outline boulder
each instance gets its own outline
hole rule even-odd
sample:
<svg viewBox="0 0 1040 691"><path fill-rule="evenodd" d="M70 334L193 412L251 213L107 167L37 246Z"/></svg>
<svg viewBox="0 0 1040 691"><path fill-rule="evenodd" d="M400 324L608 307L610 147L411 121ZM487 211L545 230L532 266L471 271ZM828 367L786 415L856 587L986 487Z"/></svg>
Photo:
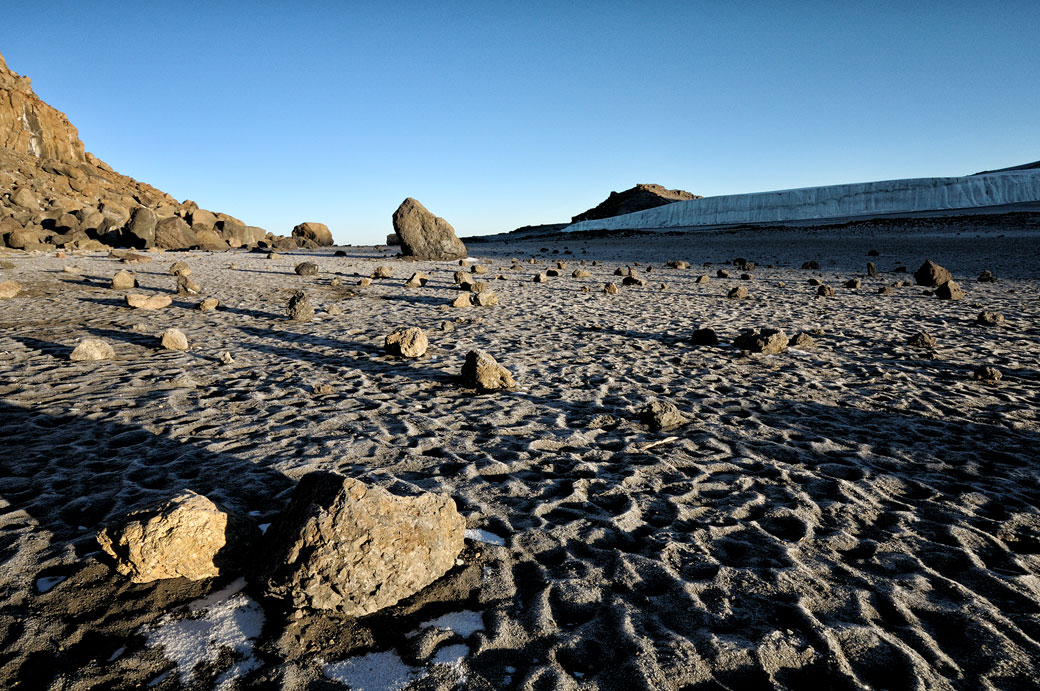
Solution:
<svg viewBox="0 0 1040 691"><path fill-rule="evenodd" d="M314 276L318 274L318 265L313 262L301 262L296 265L294 270L297 275L304 276Z"/></svg>
<svg viewBox="0 0 1040 691"><path fill-rule="evenodd" d="M405 284L405 287L412 288L418 288L424 286L429 279L429 276L420 272L414 272Z"/></svg>
<svg viewBox="0 0 1040 691"><path fill-rule="evenodd" d="M616 295L619 293L619 289L616 284L611 283L607 283L604 287L603 292L609 295Z"/></svg>
<svg viewBox="0 0 1040 691"><path fill-rule="evenodd" d="M174 216L163 219L156 224L155 231L155 246L164 249L174 250L195 248L198 244L198 239L195 233L182 218Z"/></svg>
<svg viewBox="0 0 1040 691"><path fill-rule="evenodd" d="M776 329L768 329L756 330L744 329L734 341L734 346L743 351L766 354L780 354L786 350L788 343L788 338L782 330Z"/></svg>
<svg viewBox="0 0 1040 691"><path fill-rule="evenodd" d="M387 353L400 357L413 358L419 358L426 353L428 346L428 340L424 331L416 326L396 330L385 337L384 346Z"/></svg>
<svg viewBox="0 0 1040 691"><path fill-rule="evenodd" d="M505 388L511 388L515 386L515 382L510 372L502 366L487 352L480 350L468 351L461 373L462 382L466 385L483 390L493 390Z"/></svg>
<svg viewBox="0 0 1040 691"><path fill-rule="evenodd" d="M533 278L533 282L538 283L544 283L548 282L548 276L547 272L538 272Z"/></svg>
<svg viewBox="0 0 1040 691"><path fill-rule="evenodd" d="M690 264L688 262L680 260L676 260L667 262L666 266L679 270L684 270L690 268Z"/></svg>
<svg viewBox="0 0 1040 691"><path fill-rule="evenodd" d="M127 290L135 288L137 285L137 281L134 275L130 272L125 270L121 270L114 275L111 282L111 288L115 290Z"/></svg>
<svg viewBox="0 0 1040 691"><path fill-rule="evenodd" d="M929 287L936 287L951 280L952 276L949 271L934 262L927 259L913 275L917 285Z"/></svg>
<svg viewBox="0 0 1040 691"><path fill-rule="evenodd" d="M402 247L402 256L422 260L453 260L467 257L466 246L459 240L450 224L442 218L435 216L416 200L408 197L393 214L393 227Z"/></svg>
<svg viewBox="0 0 1040 691"><path fill-rule="evenodd" d="M214 310L219 306L219 302L217 298L210 297L204 299L198 303L196 307L200 311L210 311Z"/></svg>
<svg viewBox="0 0 1040 691"><path fill-rule="evenodd" d="M799 348L804 350L815 346L815 341L811 335L804 332L799 332L790 342L790 346Z"/></svg>
<svg viewBox="0 0 1040 691"><path fill-rule="evenodd" d="M653 430L666 430L674 428L686 423L688 419L675 405L667 401L659 400L651 400L638 413L638 420Z"/></svg>
<svg viewBox="0 0 1040 691"><path fill-rule="evenodd" d="M1005 320L1004 316L1000 313L989 311L981 311L978 315L976 320L978 324L986 326L995 326L1003 324Z"/></svg>
<svg viewBox="0 0 1040 691"><path fill-rule="evenodd" d="M995 276L989 269L985 270L978 276L977 281L981 283L991 282L995 282L998 280Z"/></svg>
<svg viewBox="0 0 1040 691"><path fill-rule="evenodd" d="M201 290L200 286L189 277L183 274L179 274L177 277L177 295L187 295L191 296L200 294Z"/></svg>
<svg viewBox="0 0 1040 691"><path fill-rule="evenodd" d="M186 489L160 505L131 513L120 521L101 529L96 536L102 549L116 560L116 570L136 583L146 583L162 579L183 578L198 580L216 577L235 570L236 557L246 554L259 532L246 521L223 510L206 497Z"/></svg>
<svg viewBox="0 0 1040 691"><path fill-rule="evenodd" d="M717 345L719 340L715 331L710 328L699 328L694 331L691 336L691 344L701 346L710 346Z"/></svg>
<svg viewBox="0 0 1040 691"><path fill-rule="evenodd" d="M471 268L470 273L475 274L485 274L489 271L486 266L478 264L474 264Z"/></svg>
<svg viewBox="0 0 1040 691"><path fill-rule="evenodd" d="M930 349L935 349L937 344L936 339L930 334L923 331L919 331L914 334L907 340L907 344L912 347Z"/></svg>
<svg viewBox="0 0 1040 691"><path fill-rule="evenodd" d="M73 361L96 361L112 359L115 357L115 352L111 345L102 339L92 338L83 338L77 345L70 354L69 359Z"/></svg>
<svg viewBox="0 0 1040 691"><path fill-rule="evenodd" d="M465 308L473 306L473 295L466 293L458 295L452 302L450 306L457 308Z"/></svg>
<svg viewBox="0 0 1040 691"><path fill-rule="evenodd" d="M214 230L218 220L215 214L207 210L196 208L188 215L187 220L193 230L197 233L203 229Z"/></svg>
<svg viewBox="0 0 1040 691"><path fill-rule="evenodd" d="M834 290L831 286L825 284L821 284L817 290L817 295L823 297L831 297L835 295Z"/></svg>
<svg viewBox="0 0 1040 691"><path fill-rule="evenodd" d="M853 289L853 290L861 288L861 280L854 278L847 280L844 284L845 289Z"/></svg>
<svg viewBox="0 0 1040 691"><path fill-rule="evenodd" d="M583 269L575 269L572 273L572 278L578 279L591 277L591 273L587 270Z"/></svg>
<svg viewBox="0 0 1040 691"><path fill-rule="evenodd" d="M475 295L472 296L472 301L474 305L483 307L499 305L499 297L494 291L488 290L480 291Z"/></svg>
<svg viewBox="0 0 1040 691"><path fill-rule="evenodd" d="M701 284L705 284L710 282L710 277L706 274L698 276L694 283Z"/></svg>
<svg viewBox="0 0 1040 691"><path fill-rule="evenodd" d="M314 310L308 297L303 291L296 291L290 298L287 307L287 316L291 321L308 322L312 320L314 316Z"/></svg>
<svg viewBox="0 0 1040 691"><path fill-rule="evenodd" d="M396 233L391 233L387 235L386 242L386 246L400 246L400 240Z"/></svg>
<svg viewBox="0 0 1040 691"><path fill-rule="evenodd" d="M373 272L372 277L374 279L380 279L391 278L393 274L392 268L386 265L381 265Z"/></svg>
<svg viewBox="0 0 1040 691"><path fill-rule="evenodd" d="M867 273L869 277L874 278L878 278L878 272L874 263L872 262L867 262L866 267Z"/></svg>
<svg viewBox="0 0 1040 691"><path fill-rule="evenodd" d="M314 472L302 477L286 509L267 531L263 563L256 578L269 596L291 603L292 607L331 611L350 617L372 614L422 590L450 570L464 545L465 523L449 496L427 493L416 496L397 496L380 487L368 486L358 480L327 472Z"/></svg>
<svg viewBox="0 0 1040 691"><path fill-rule="evenodd" d="M22 290L21 285L13 281L4 281L0 283L0 299L9 299L15 297Z"/></svg>
<svg viewBox="0 0 1040 691"><path fill-rule="evenodd" d="M172 304L172 298L168 295L160 294L149 296L134 293L126 294L126 301L129 306L136 309L147 310L156 310L164 308Z"/></svg>
<svg viewBox="0 0 1040 691"><path fill-rule="evenodd" d="M181 351L185 351L189 349L188 341L185 334L177 328L168 328L160 335L160 343L161 347L167 350Z"/></svg>
<svg viewBox="0 0 1040 691"><path fill-rule="evenodd" d="M726 296L731 299L747 299L749 296L749 292L745 286L737 286L729 291Z"/></svg>
<svg viewBox="0 0 1040 691"><path fill-rule="evenodd" d="M10 199L12 204L28 211L36 212L40 209L38 200L30 188L23 186L12 192Z"/></svg>
<svg viewBox="0 0 1040 691"><path fill-rule="evenodd" d="M175 261L168 269L170 275L177 276L191 276L191 269L189 265L182 261Z"/></svg>
<svg viewBox="0 0 1040 691"><path fill-rule="evenodd" d="M204 227L198 229L192 228L196 233L197 243L198 248L205 251L211 251L215 252L222 251L226 251L231 248L227 241L223 238L219 232L209 227Z"/></svg>
<svg viewBox="0 0 1040 691"><path fill-rule="evenodd" d="M964 295L963 289L954 280L947 280L938 286L935 290L935 294L939 299L958 300L963 299Z"/></svg>
<svg viewBox="0 0 1040 691"><path fill-rule="evenodd" d="M236 219L226 218L224 220L218 221L217 228L222 239L226 242L230 248L251 247L255 245L257 241L249 227L245 225Z"/></svg>
<svg viewBox="0 0 1040 691"><path fill-rule="evenodd" d="M325 224L313 222L304 222L292 228L291 237L306 241L310 241L321 247L331 246L334 244L331 232Z"/></svg>

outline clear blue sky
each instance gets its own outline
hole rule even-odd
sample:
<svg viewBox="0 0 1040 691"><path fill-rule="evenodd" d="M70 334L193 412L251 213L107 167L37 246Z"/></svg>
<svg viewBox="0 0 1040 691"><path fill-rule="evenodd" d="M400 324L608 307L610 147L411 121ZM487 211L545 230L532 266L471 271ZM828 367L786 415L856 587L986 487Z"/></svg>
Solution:
<svg viewBox="0 0 1040 691"><path fill-rule="evenodd" d="M638 182L653 182L707 196L889 178L955 175L1040 160L1040 2L673 2L398 3L386 10L378 3L300 2L23 2L4 7L0 50L13 70L31 77L38 95L70 116L88 149L120 172L280 234L306 219L328 223L339 243L376 244L391 230L391 214L405 197L415 197L465 235L507 231L521 225L561 221Z"/></svg>

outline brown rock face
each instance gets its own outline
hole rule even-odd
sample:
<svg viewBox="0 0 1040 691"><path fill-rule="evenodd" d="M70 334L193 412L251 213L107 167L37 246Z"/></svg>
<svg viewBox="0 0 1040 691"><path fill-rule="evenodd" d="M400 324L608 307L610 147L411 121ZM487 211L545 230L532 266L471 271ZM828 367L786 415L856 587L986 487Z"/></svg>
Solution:
<svg viewBox="0 0 1040 691"><path fill-rule="evenodd" d="M334 610L348 616L363 616L388 607L428 586L452 568L463 547L465 524L450 497L428 493L414 497L397 497L381 487L369 487L359 481L327 472L316 472L303 476L285 512L268 530L265 565L260 568L259 578L270 595L291 602L294 606L323 610Z"/></svg>
<svg viewBox="0 0 1040 691"><path fill-rule="evenodd" d="M456 236L452 226L442 218L435 216L415 199L407 198L393 214L393 224L395 232L400 240L403 256L423 260L452 260L465 258L467 254L466 246Z"/></svg>
<svg viewBox="0 0 1040 691"><path fill-rule="evenodd" d="M918 285L929 287L936 287L953 279L950 272L943 267L930 260L926 260L918 270L914 274L914 279Z"/></svg>
<svg viewBox="0 0 1040 691"><path fill-rule="evenodd" d="M198 246L198 239L196 235L182 218L174 216L164 219L157 224L155 230L155 246L164 249L190 249Z"/></svg>
<svg viewBox="0 0 1040 691"><path fill-rule="evenodd" d="M77 130L68 120L64 114L45 103L32 91L30 78L20 76L9 69L0 55L0 147L39 158L78 164L87 161L83 143L79 139Z"/></svg>
<svg viewBox="0 0 1040 691"><path fill-rule="evenodd" d="M333 246L333 241L332 235L329 229L325 224L312 222L305 222L294 227L292 231L292 237L312 241L320 246Z"/></svg>
<svg viewBox="0 0 1040 691"><path fill-rule="evenodd" d="M701 197L682 190L670 190L656 184L637 184L636 186L620 193L612 191L607 199L597 206L572 218L572 223L587 220L602 219L649 209L675 202L701 198Z"/></svg>
<svg viewBox="0 0 1040 691"><path fill-rule="evenodd" d="M163 579L184 577L192 581L215 577L227 570L222 555L237 548L244 549L253 536L245 524L239 524L207 498L190 490L184 490L162 505L130 514L118 524L104 527L97 533L97 539L103 550L116 559L116 569L137 584Z"/></svg>

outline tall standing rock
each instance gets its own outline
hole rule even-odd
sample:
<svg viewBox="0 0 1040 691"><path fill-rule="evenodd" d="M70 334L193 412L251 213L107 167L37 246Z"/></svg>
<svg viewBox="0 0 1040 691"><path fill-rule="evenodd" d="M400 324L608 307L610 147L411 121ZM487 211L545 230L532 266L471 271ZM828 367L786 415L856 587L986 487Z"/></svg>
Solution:
<svg viewBox="0 0 1040 691"><path fill-rule="evenodd" d="M917 285L929 287L936 287L945 283L951 280L952 276L948 270L941 266L930 260L926 260L918 270L913 275Z"/></svg>
<svg viewBox="0 0 1040 691"><path fill-rule="evenodd" d="M130 220L124 228L124 242L137 249L143 249L155 247L155 232L158 220L154 211L146 207L137 207L132 213Z"/></svg>
<svg viewBox="0 0 1040 691"><path fill-rule="evenodd" d="M427 493L413 497L397 497L381 487L370 487L357 480L328 472L313 472L301 478L288 507L268 531L265 563L258 569L261 582L269 595L291 602L296 607L337 611L348 616L363 616L392 605L426 587L451 569L464 544L465 522L449 496Z"/></svg>
<svg viewBox="0 0 1040 691"><path fill-rule="evenodd" d="M434 215L415 199L407 198L393 214L393 224L395 232L400 240L403 256L421 260L452 260L465 258L468 254L465 245L458 239L452 226L444 219Z"/></svg>

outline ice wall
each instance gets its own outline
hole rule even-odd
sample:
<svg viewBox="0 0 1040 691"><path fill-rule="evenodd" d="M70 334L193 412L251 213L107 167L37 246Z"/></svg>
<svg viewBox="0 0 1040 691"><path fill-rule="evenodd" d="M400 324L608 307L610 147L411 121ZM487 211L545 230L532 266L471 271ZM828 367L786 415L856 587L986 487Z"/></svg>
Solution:
<svg viewBox="0 0 1040 691"><path fill-rule="evenodd" d="M564 232L599 229L643 229L751 223L761 223L974 208L1017 203L1040 202L1040 170L1030 170L961 177L907 179L806 188L749 194L719 196L673 203L643 211L611 218L578 222L565 228Z"/></svg>

